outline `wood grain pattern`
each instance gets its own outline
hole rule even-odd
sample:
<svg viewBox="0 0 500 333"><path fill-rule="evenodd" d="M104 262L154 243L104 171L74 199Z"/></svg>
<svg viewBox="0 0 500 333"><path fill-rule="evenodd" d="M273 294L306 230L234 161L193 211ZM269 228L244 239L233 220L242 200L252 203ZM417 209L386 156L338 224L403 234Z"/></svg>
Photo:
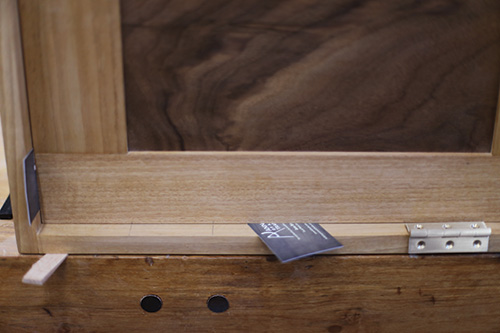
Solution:
<svg viewBox="0 0 500 333"><path fill-rule="evenodd" d="M272 254L269 250L253 231L245 224L135 224L131 225L123 224L45 224L39 238L40 253L103 254L138 254L155 254L162 253L188 255L198 254L205 255L253 255ZM328 253L332 255L359 254L404 254L408 252L409 235L404 224L397 223L345 224L323 224L323 227L343 244L343 248ZM489 252L500 252L500 223L487 223L492 230L489 245Z"/></svg>
<svg viewBox="0 0 500 333"><path fill-rule="evenodd" d="M0 127L0 195L1 201L4 197L6 199L9 195L9 188L7 171L7 167L5 157L5 149L3 139L3 135L1 125ZM1 113L0 116L1 118Z"/></svg>
<svg viewBox="0 0 500 333"><path fill-rule="evenodd" d="M321 256L282 265L271 257L255 256L241 257L223 256L216 257L176 256L70 256L67 260L43 287L21 284L21 277L39 257L27 256L0 259L0 330L7 332L95 331L100 332L128 331L133 332L156 331L193 332L292 332L304 330L311 332L498 332L500 285L499 255L484 255L480 256L429 256L425 257L391 256ZM163 307L158 313L146 313L139 306L140 299L146 294L158 294L163 300ZM205 301L214 294L227 296L230 306L228 312L216 314L209 311Z"/></svg>
<svg viewBox="0 0 500 333"><path fill-rule="evenodd" d="M86 224L45 224L39 238L41 253L68 253L77 254L108 253L133 254L137 253L146 254L153 254L162 253L186 255L191 254L214 255L241 255L272 254L269 250L253 231L245 224L137 224L133 225L119 224L107 225ZM330 254L356 254L407 253L408 247L408 232L403 224L321 224L325 229L333 235L345 246L341 249L335 250ZM495 228L495 234L494 238L500 240L500 228Z"/></svg>
<svg viewBox="0 0 500 333"><path fill-rule="evenodd" d="M495 126L493 139L492 146L492 155L496 156L500 156L500 92L499 94L499 99L497 107L497 113L495 121Z"/></svg>
<svg viewBox="0 0 500 333"><path fill-rule="evenodd" d="M119 7L118 0L80 0L76 1L58 0L37 1L21 0L20 7L22 28L34 147L36 152L71 153L127 153L126 124L124 106L123 78L120 29Z"/></svg>
<svg viewBox="0 0 500 333"><path fill-rule="evenodd" d="M352 0L330 1L312 0L272 1L202 0L121 0L128 135L130 150L149 150L340 151L490 152L500 75L500 4L497 0L365 1Z"/></svg>
<svg viewBox="0 0 500 333"><path fill-rule="evenodd" d="M40 225L40 213L36 218L32 226L29 225L25 198L24 185L23 159L32 148L32 143L30 131L30 123L25 82L18 9L17 0L0 0L0 110L5 152L5 159L7 166L12 208L16 230L17 243L21 252L38 252L38 245L36 233ZM2 202L6 197L1 197Z"/></svg>
<svg viewBox="0 0 500 333"><path fill-rule="evenodd" d="M0 257L13 256L19 256L19 253L16 241L15 229L13 221L0 221Z"/></svg>
<svg viewBox="0 0 500 333"><path fill-rule="evenodd" d="M137 152L124 155L37 154L37 158L44 223L115 223L120 224L183 223L314 222L347 222L351 223L380 222L500 221L500 159L487 154L323 153L299 153L295 152L267 153Z"/></svg>

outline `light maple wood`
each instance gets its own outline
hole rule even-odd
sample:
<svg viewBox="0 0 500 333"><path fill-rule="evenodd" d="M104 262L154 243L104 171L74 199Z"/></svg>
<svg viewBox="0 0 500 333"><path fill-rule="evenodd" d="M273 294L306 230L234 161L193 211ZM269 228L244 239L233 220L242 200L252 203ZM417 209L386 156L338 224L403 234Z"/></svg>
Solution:
<svg viewBox="0 0 500 333"><path fill-rule="evenodd" d="M119 225L103 225L47 224L40 236L41 252L48 252L60 251L72 253L139 253L196 254L228 254L235 255L258 254L271 254L269 250L252 230L245 224L223 224L213 225L207 224ZM406 253L408 245L408 234L403 224L349 225L343 224L323 224L322 226L343 244L344 248L331 252L332 254L375 253Z"/></svg>
<svg viewBox="0 0 500 333"><path fill-rule="evenodd" d="M119 5L117 0L81 0L77 1L57 0L40 1L20 0L20 10L32 125L33 142L36 152L71 153L123 153L127 151L126 127L124 103Z"/></svg>
<svg viewBox="0 0 500 333"><path fill-rule="evenodd" d="M320 222L357 223L374 222L500 221L500 159L487 154L405 154L309 153L186 153L163 152L104 155L37 154L37 158L44 223L68 223L72 224L107 223L129 224L174 223Z"/></svg>
<svg viewBox="0 0 500 333"><path fill-rule="evenodd" d="M40 213L30 227L28 220L24 188L23 159L32 148L29 117L24 72L20 29L19 24L17 0L0 0L0 109L6 159L13 214L15 220L17 243L21 252L38 252L37 230L40 226Z"/></svg>
<svg viewBox="0 0 500 333"><path fill-rule="evenodd" d="M68 256L68 254L55 254L47 254L38 260L23 277L22 282L26 284L39 285L43 285L65 260Z"/></svg>
<svg viewBox="0 0 500 333"><path fill-rule="evenodd" d="M3 139L3 135L1 125L0 128L0 200L3 200L7 198L9 194L9 189L7 171L7 167L5 157L5 152ZM0 121L1 119L1 113L0 115Z"/></svg>
<svg viewBox="0 0 500 333"><path fill-rule="evenodd" d="M285 264L281 264L270 256L70 256L43 287L22 284L20 279L39 256L27 256L0 258L0 332L77 332L81 331L112 332L162 332L166 330L174 332L334 332L348 333L359 332L375 333L384 332L498 332L500 285L499 259L497 255L455 256L319 256ZM140 308L140 299L147 294L156 294L163 299L163 307L158 313L147 313ZM227 312L216 314L209 311L206 302L209 297L218 294L226 296L230 306Z"/></svg>
<svg viewBox="0 0 500 333"><path fill-rule="evenodd" d="M113 225L71 224L47 224L40 235L40 249L41 253L64 252L75 254L95 253L128 254L140 253L147 254L195 254L212 255L216 254L235 255L241 255L272 254L269 250L253 231L246 224L219 224L215 225L205 224L151 224L139 224L135 225L117 224ZM327 253L332 255L349 254L382 254L407 253L409 236L404 224L393 223L383 224L375 224L321 224L325 229L342 243L345 247ZM489 252L500 252L500 223L489 223L488 227L492 228L492 235L490 241Z"/></svg>

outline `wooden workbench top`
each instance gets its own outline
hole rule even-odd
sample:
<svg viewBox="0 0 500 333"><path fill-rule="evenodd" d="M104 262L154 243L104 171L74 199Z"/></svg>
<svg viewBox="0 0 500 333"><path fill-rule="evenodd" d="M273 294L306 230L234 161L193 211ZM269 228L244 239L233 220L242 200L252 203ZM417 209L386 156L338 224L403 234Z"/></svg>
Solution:
<svg viewBox="0 0 500 333"><path fill-rule="evenodd" d="M122 332L168 331L179 332L244 332L248 331L269 332L291 332L295 331L328 332L498 332L500 313L500 257L496 255L466 256L319 256L282 265L271 256L105 256L70 256L43 286L21 284L22 277L39 256L16 255L11 253L0 257L0 332ZM157 313L149 313L140 308L140 298L150 294L158 295L163 301L163 306ZM222 313L211 312L207 307L207 299L214 295L223 295L229 302L229 309ZM8 249L13 237L3 237L3 247ZM5 235L9 233L7 225L3 223L2 230Z"/></svg>

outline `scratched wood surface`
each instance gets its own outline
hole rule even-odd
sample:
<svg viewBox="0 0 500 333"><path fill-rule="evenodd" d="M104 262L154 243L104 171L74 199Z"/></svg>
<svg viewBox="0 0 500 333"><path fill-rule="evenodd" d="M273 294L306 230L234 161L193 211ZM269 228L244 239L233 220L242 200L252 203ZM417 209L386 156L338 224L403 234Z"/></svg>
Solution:
<svg viewBox="0 0 500 333"><path fill-rule="evenodd" d="M192 332L348 332L498 332L500 313L500 275L498 254L477 256L435 256L410 258L406 256L350 256L342 257L320 256L285 264L274 261L272 256L208 257L184 256L96 256L70 256L43 286L29 286L21 283L22 277L38 256L0 257L0 332L74 332L157 331ZM163 307L158 313L145 313L139 306L140 299L146 294L156 294L163 299ZM209 311L206 302L209 297L218 294L225 295L230 306L227 312L217 314Z"/></svg>
<svg viewBox="0 0 500 333"><path fill-rule="evenodd" d="M121 0L121 11L129 150L141 150L354 151L490 152L500 73L500 2L496 0L432 0L428 1L392 0L385 1L259 0L254 1L220 0L207 1L201 0Z"/></svg>

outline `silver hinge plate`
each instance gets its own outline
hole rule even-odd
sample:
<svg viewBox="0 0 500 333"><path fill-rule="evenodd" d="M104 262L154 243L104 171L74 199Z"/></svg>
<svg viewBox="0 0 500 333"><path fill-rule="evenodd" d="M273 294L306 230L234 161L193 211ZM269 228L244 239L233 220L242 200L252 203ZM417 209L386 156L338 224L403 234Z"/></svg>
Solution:
<svg viewBox="0 0 500 333"><path fill-rule="evenodd" d="M484 222L454 222L452 223L428 223L406 224L406 228L410 234L408 250L408 253L413 254L450 253L479 253L488 251L489 241L489 237L491 234L491 228L488 228Z"/></svg>
<svg viewBox="0 0 500 333"><path fill-rule="evenodd" d="M25 193L27 212L30 226L40 210L40 206L39 199L37 179L34 153L33 148L26 156L23 162Z"/></svg>

